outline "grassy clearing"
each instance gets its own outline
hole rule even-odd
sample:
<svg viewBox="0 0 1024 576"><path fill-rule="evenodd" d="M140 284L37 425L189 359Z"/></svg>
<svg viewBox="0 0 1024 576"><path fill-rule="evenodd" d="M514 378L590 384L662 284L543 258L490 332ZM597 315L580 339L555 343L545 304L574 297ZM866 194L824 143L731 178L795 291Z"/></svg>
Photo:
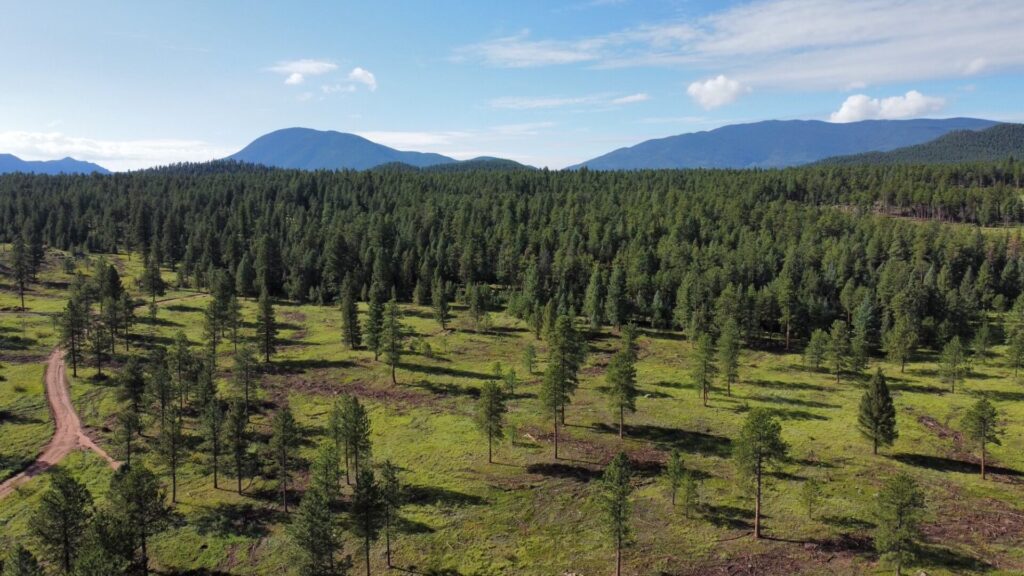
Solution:
<svg viewBox="0 0 1024 576"><path fill-rule="evenodd" d="M1015 574L1024 569L1021 497L1024 490L1024 387L997 353L975 369L964 387L952 395L938 382L934 356L923 354L903 372L882 361L897 404L900 438L877 458L856 431L856 410L864 381L809 370L796 354L744 350L740 381L729 398L717 388L707 409L689 380L690 344L674 333L645 332L640 339L638 413L627 417L627 438L620 442L601 390L607 359L619 342L609 331L594 335L579 391L568 409L564 460L552 461L550 423L535 399L546 346L515 320L497 313L492 333L469 332L459 309L451 331L442 332L424 307L402 306L410 333L429 344L433 357L407 352L398 371L399 386L391 385L388 370L365 350L349 351L340 344L340 316L335 308L281 304L276 308L283 344L263 380L261 395L267 409L255 418L256 431L267 432L273 403L289 402L305 434L302 456L311 459L336 395L355 393L371 408L375 460L390 459L403 468L411 500L404 508L394 554L398 565L421 572L450 570L452 574L607 573L614 555L591 500L592 481L615 452L626 449L637 465L633 545L625 554L629 574L702 574L721 568L754 566L764 574L856 574L881 570L870 547L871 509L877 488L892 472L908 471L922 483L928 494L930 544L917 566L931 574ZM246 495L215 489L200 454L189 459L179 479L178 523L153 541L154 564L167 573L207 570L241 574L291 573L291 548L273 483L258 478L247 484ZM23 416L2 424L4 458L31 458L50 434L42 394L42 359L54 339L47 316L9 313L0 316L6 334L26 334L25 357L5 356L0 409ZM782 421L793 459L773 472L764 504L766 533L774 539L751 542L752 500L735 482L729 450L747 409L769 407ZM508 418L508 438L497 448L495 465L486 464L486 445L470 419L478 389L497 362L516 369L521 381ZM955 433L964 409L981 393L989 395L1006 418L1008 432L991 456L999 472L983 483L971 461L971 447L958 443ZM207 297L179 290L161 299L157 324L140 323L135 332L167 344L180 329L198 346ZM118 408L114 389L87 368L72 382L73 397L83 419L110 447L110 425ZM672 508L658 472L672 446L683 451L686 466L701 476L701 506L692 519ZM31 482L0 504L1 547L23 536L27 518L46 478ZM94 455L78 454L63 463L101 495L110 473ZM60 310L62 272L47 270L53 286L36 289L27 301L33 313ZM801 483L810 477L824 482L825 498L810 518L799 497ZM220 347L221 391L230 393L230 344ZM538 348L537 374L527 374L521 360L529 343ZM138 259L115 257L128 279L140 272ZM383 571L383 543L372 551L376 572ZM360 562L360 543L350 536L345 549ZM0 306L7 307L16 297L8 289L0 293ZM152 453L143 456L158 473L165 471ZM246 318L255 317L255 302L243 303Z"/></svg>

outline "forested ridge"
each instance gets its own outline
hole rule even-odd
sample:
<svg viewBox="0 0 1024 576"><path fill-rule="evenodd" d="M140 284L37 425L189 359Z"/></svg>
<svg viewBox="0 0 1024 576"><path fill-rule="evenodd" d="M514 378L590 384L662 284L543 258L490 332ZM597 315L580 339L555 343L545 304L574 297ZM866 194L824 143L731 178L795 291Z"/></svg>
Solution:
<svg viewBox="0 0 1024 576"><path fill-rule="evenodd" d="M1021 164L942 167L805 168L776 171L651 171L614 173L527 171L433 174L388 171L311 173L231 166L183 165L170 170L102 176L41 177L21 175L0 178L0 223L9 242L18 231L58 249L108 253L125 250L146 254L177 270L180 284L206 288L216 270L228 270L240 294L256 295L264 286L271 295L315 304L335 301L345 277L364 300L371 285L407 301L428 302L435 279L461 287L485 284L507 287L506 300L514 314L540 322L549 301L558 311L584 313L589 284L601 295L620 290L627 318L659 327L710 325L715 303L725 293L743 313L747 334L772 333L800 337L839 318L847 319L867 293L873 295L883 331L903 315L921 327L922 342L942 341L953 334L968 335L979 310L1010 305L1019 295L1024 266L1019 233L985 236L979 229L944 227L873 216L872 212L942 213L943 220L987 224L1024 221L1024 207L1017 186Z"/></svg>

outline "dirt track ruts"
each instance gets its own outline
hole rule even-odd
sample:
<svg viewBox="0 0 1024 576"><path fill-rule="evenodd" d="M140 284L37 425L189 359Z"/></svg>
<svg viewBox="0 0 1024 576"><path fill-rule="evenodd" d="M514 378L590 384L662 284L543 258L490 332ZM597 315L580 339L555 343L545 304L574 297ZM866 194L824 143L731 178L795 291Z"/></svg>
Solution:
<svg viewBox="0 0 1024 576"><path fill-rule="evenodd" d="M71 400L64 359L64 352L59 348L55 348L48 359L45 377L46 396L54 423L54 434L44 450L31 465L21 472L0 484L0 498L4 498L11 493L20 485L40 474L56 464L73 451L78 449L91 450L107 461L110 466L116 468L119 464L86 434Z"/></svg>

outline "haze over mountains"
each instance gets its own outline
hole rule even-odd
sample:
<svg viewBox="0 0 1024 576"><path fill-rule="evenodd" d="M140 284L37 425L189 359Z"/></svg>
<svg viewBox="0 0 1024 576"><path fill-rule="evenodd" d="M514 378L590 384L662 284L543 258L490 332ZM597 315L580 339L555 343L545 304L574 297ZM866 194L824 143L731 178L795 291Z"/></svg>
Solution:
<svg viewBox="0 0 1024 576"><path fill-rule="evenodd" d="M809 120L769 121L725 126L712 130L654 139L613 151L569 168L607 170L714 168L778 168L826 161L839 164L895 162L939 163L997 160L1011 155L1021 157L1024 128L983 119L954 118L946 119L883 120L837 123ZM508 159L484 157L461 161L441 154L398 150L350 133L289 127L263 135L226 160L279 168L307 170L332 170L403 169L441 171L525 169L533 168ZM101 166L68 158L42 162L24 161L10 155L0 154L0 173L19 172L47 174L109 172Z"/></svg>

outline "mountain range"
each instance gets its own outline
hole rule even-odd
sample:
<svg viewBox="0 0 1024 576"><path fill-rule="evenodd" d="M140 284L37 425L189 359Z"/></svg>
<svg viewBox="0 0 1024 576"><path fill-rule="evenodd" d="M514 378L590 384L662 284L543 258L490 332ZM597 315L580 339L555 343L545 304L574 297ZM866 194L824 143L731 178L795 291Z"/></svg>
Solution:
<svg viewBox="0 0 1024 576"><path fill-rule="evenodd" d="M875 120L846 123L834 123L811 120L776 120L724 126L713 130L654 139L613 151L569 168L607 170L714 168L730 169L777 168L823 162L838 164L917 162L921 163L981 161L1024 156L1024 129L1019 125L1000 125L994 121L971 118ZM233 169L249 165L302 170L423 170L433 172L534 169L512 160L484 157L461 161L440 154L397 150L354 134L301 128L287 128L263 135L221 162ZM108 172L98 165L69 158L47 162L26 161L0 153L0 173L27 172L47 174Z"/></svg>
<svg viewBox="0 0 1024 576"><path fill-rule="evenodd" d="M811 163L830 157L874 151L886 151L930 141L955 130L978 130L996 125L993 121L968 118L945 119L875 120L846 123L835 123L812 120L775 120L725 126L712 130L685 134L646 141L631 147L619 149L572 167L607 170L709 168L778 168Z"/></svg>
<svg viewBox="0 0 1024 576"><path fill-rule="evenodd" d="M925 143L896 149L886 152L868 152L854 155L834 157L823 160L821 164L838 165L873 165L957 163L968 162L998 162L1011 157L1019 160L1024 158L1024 124L1000 124L980 131L960 130L951 132Z"/></svg>
<svg viewBox="0 0 1024 576"><path fill-rule="evenodd" d="M94 163L76 160L68 157L59 160L39 161L27 161L10 154L0 154L0 174L15 173L28 173L54 175L61 174L88 174L92 173L109 174L108 170Z"/></svg>

